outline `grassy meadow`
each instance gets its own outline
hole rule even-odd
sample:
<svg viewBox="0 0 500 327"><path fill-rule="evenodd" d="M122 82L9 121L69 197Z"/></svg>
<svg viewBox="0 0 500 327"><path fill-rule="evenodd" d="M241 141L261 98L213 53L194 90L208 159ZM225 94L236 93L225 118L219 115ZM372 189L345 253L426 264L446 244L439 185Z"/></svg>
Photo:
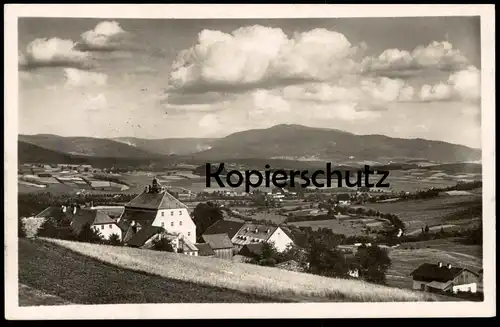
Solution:
<svg viewBox="0 0 500 327"><path fill-rule="evenodd" d="M435 295L376 285L356 280L347 280L330 278L278 269L228 261L214 258L192 257L179 254L129 248L73 242L60 240L38 239L36 240L20 240L20 282L66 299L71 299L77 303L96 301L100 303L211 302L274 302L278 301L309 302L383 302L406 301L436 301L444 299ZM140 295L144 298L139 302L134 302Z"/></svg>

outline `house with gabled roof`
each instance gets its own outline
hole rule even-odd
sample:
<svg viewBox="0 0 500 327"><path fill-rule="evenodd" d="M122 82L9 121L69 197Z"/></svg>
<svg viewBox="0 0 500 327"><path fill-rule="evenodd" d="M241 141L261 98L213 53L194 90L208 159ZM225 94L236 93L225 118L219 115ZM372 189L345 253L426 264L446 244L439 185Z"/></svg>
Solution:
<svg viewBox="0 0 500 327"><path fill-rule="evenodd" d="M70 225L73 231L77 234L79 234L84 226L87 224L94 230L100 234L103 239L109 239L111 235L116 234L121 241L123 232L115 220L110 217L105 213L99 210L90 208L81 208L76 211L72 218Z"/></svg>
<svg viewBox="0 0 500 327"><path fill-rule="evenodd" d="M283 252L287 247L289 245L294 243L292 238L289 232L278 226L271 226L253 223L246 223L224 220L220 220L208 227L202 236L214 234L227 234L237 251L240 251L246 244L274 243L274 245L278 251Z"/></svg>
<svg viewBox="0 0 500 327"><path fill-rule="evenodd" d="M413 289L429 292L450 292L454 293L461 292L467 292L476 293L480 275L466 268L459 267L455 267L450 264L446 265L440 262L437 264L423 263L409 275L413 277Z"/></svg>
<svg viewBox="0 0 500 327"><path fill-rule="evenodd" d="M196 226L189 214L187 206L182 203L167 191L159 182L155 177L151 185L147 186L144 191L125 205L123 213L120 218L119 224L125 234L124 241L129 242L132 238L134 234L139 233L143 228L157 227L149 229L147 234L154 231L160 231L164 230L169 234L182 234L184 239L188 240L193 245L196 241ZM143 240L143 236L133 242Z"/></svg>

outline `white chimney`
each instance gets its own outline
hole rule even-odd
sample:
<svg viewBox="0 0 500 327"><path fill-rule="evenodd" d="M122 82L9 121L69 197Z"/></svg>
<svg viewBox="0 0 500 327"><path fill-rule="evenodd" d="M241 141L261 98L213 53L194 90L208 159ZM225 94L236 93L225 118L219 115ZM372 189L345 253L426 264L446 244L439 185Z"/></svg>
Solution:
<svg viewBox="0 0 500 327"><path fill-rule="evenodd" d="M75 205L73 208L73 215L76 214L77 210L77 208Z"/></svg>
<svg viewBox="0 0 500 327"><path fill-rule="evenodd" d="M447 267L449 269L451 269L452 265L450 264L448 264Z"/></svg>
<svg viewBox="0 0 500 327"><path fill-rule="evenodd" d="M67 208L65 208L67 207L63 205L61 208L62 208L62 212L65 213L66 213Z"/></svg>
<svg viewBox="0 0 500 327"><path fill-rule="evenodd" d="M441 262L439 262L438 265L440 268L443 267L443 263Z"/></svg>

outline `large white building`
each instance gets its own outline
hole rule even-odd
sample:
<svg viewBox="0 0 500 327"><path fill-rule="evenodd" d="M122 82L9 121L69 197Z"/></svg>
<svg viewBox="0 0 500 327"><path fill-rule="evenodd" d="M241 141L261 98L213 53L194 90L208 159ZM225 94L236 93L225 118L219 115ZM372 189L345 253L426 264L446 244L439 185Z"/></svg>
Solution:
<svg viewBox="0 0 500 327"><path fill-rule="evenodd" d="M196 243L196 226L189 214L187 206L166 191L155 178L150 186L146 187L143 193L142 193L125 205L125 209L119 221L119 225L125 231L124 242L138 244L133 238L142 238L141 234L148 234L144 229L154 230L159 228L170 234L179 234L192 243ZM140 233L141 229L145 231Z"/></svg>

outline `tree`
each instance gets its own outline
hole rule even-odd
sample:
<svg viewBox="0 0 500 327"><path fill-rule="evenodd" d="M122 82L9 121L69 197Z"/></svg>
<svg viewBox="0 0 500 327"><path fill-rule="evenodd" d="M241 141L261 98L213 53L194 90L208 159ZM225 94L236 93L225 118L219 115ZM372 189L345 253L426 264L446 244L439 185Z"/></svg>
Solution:
<svg viewBox="0 0 500 327"><path fill-rule="evenodd" d="M107 242L110 245L119 245L121 244L119 235L115 234L111 234Z"/></svg>
<svg viewBox="0 0 500 327"><path fill-rule="evenodd" d="M159 239L155 239L153 242L153 244L152 249L158 251L175 252L175 251L171 242L171 241L165 238L161 238Z"/></svg>
<svg viewBox="0 0 500 327"><path fill-rule="evenodd" d="M250 263L256 264L264 266L275 266L280 260L278 252L273 243L263 243L263 246L261 250L260 254L251 259L249 262Z"/></svg>
<svg viewBox="0 0 500 327"><path fill-rule="evenodd" d="M193 220L197 228L196 229L197 239L206 231L206 229L210 226L219 220L223 220L223 215L222 211L219 206L211 202L201 203L197 205L193 211Z"/></svg>
<svg viewBox="0 0 500 327"><path fill-rule="evenodd" d="M78 233L77 240L81 242L96 243L101 243L102 241L102 237L99 231L91 227L91 225L87 223L82 228L80 232Z"/></svg>
<svg viewBox="0 0 500 327"><path fill-rule="evenodd" d="M349 269L345 259L341 252L335 249L336 248L327 242L325 238L320 237L318 238L314 238L309 241L308 260L309 263L308 272L319 275L330 277L345 277Z"/></svg>
<svg viewBox="0 0 500 327"><path fill-rule="evenodd" d="M386 279L385 275L392 262L388 255L387 251L377 246L361 246L358 250L355 256L355 264L359 271L360 277L366 281L381 284L386 284Z"/></svg>

